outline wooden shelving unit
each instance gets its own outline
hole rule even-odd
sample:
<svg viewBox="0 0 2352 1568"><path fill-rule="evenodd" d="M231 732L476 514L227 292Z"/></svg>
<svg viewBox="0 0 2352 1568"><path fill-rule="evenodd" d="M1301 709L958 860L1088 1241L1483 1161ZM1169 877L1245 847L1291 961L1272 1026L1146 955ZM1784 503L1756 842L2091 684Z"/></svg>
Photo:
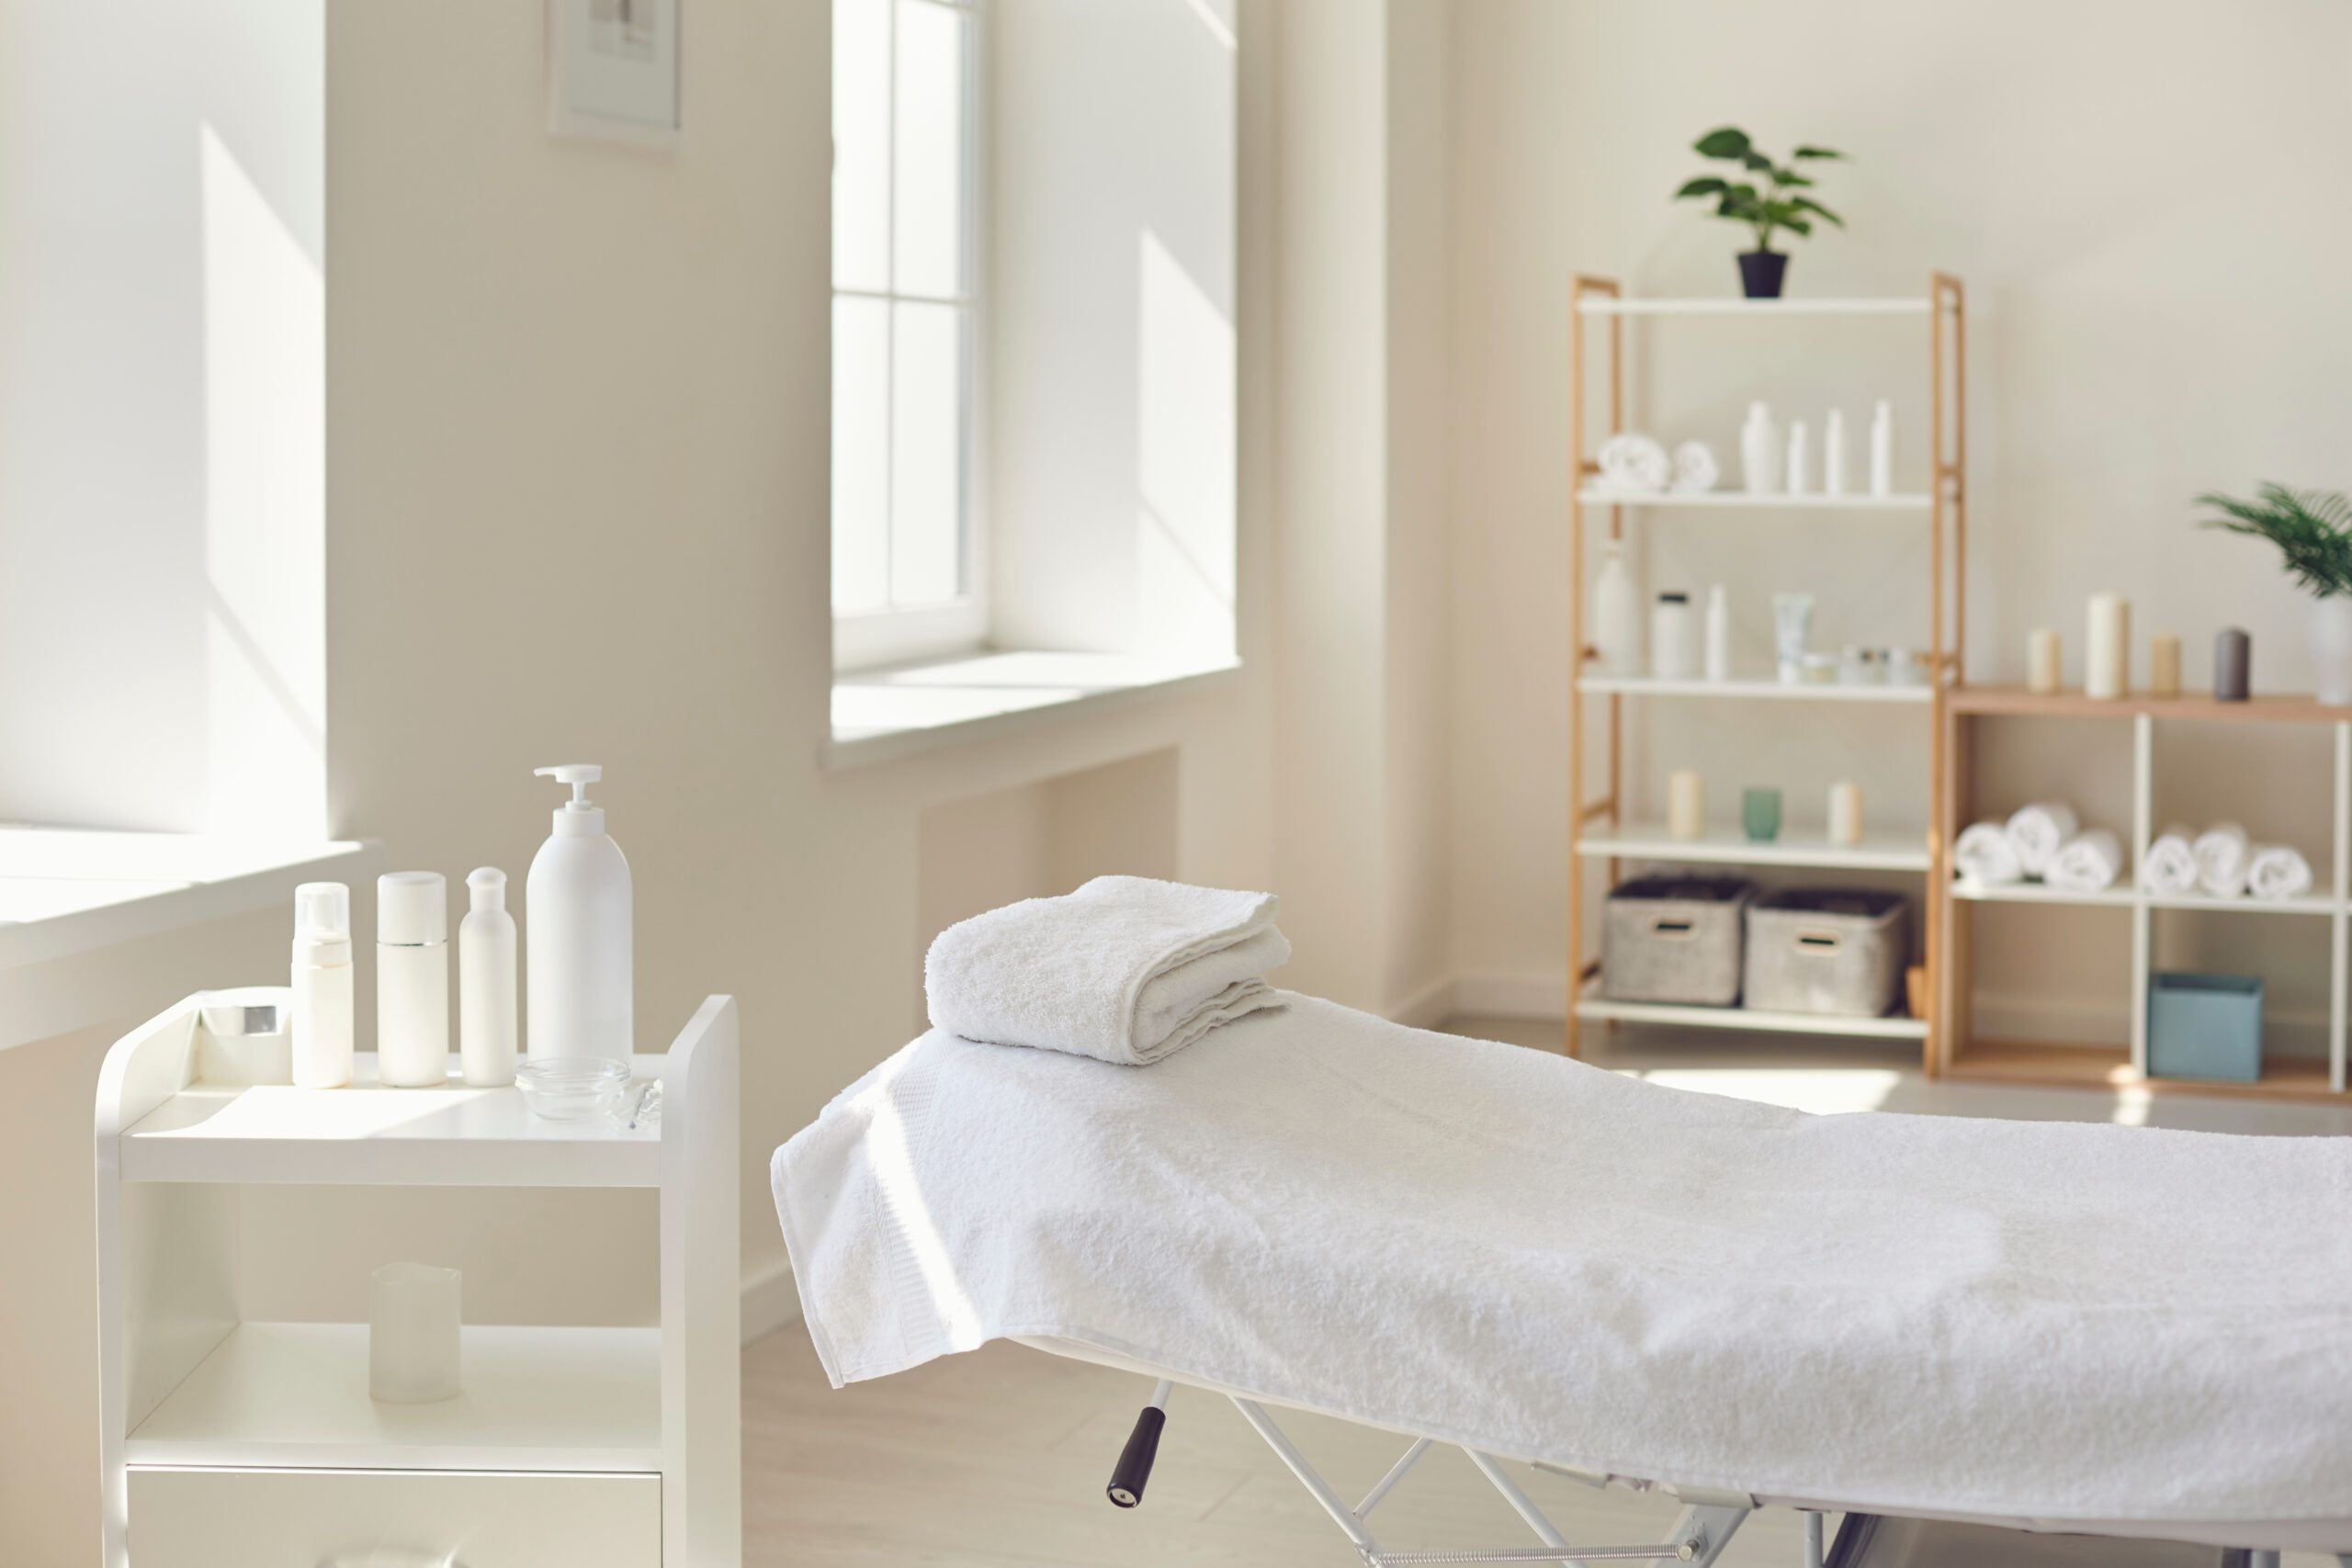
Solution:
<svg viewBox="0 0 2352 1568"><path fill-rule="evenodd" d="M1571 642L1567 952L1569 989L1564 1048L1576 1057L1584 1022L1708 1027L1919 1042L1931 1071L1937 1057L1935 1020L1903 1017L1860 1019L1608 1001L1599 997L1599 958L1589 957L1584 905L1589 865L1614 886L1625 861L1679 861L1716 864L1905 872L1922 875L1923 946L1934 997L1940 899L1925 894L1942 878L1945 840L1938 835L1944 728L1934 716L1939 696L1960 669L1964 610L1965 524L1965 422L1964 294L1959 279L1937 272L1924 296L1887 299L1642 299L1626 297L1616 280L1579 275L1571 284ZM1784 685L1769 677L1719 682L1608 677L1593 672L1584 621L1588 514L1606 514L1609 539L1623 538L1625 513L1634 508L1662 512L1733 509L1785 514L1758 526L1795 526L1807 513L1878 513L1889 526L1927 526L1929 545L1926 582L1928 682L1913 686ZM1600 486L1586 437L1598 412L1609 434L1624 429L1624 321L1677 316L1769 320L1841 316L1924 319L1928 329L1932 437L1929 491L1887 496L1755 495L1735 491L1629 494ZM1868 704L1928 709L1930 721L1919 743L1929 803L1926 832L1839 846L1804 829L1759 846L1721 831L1686 841L1627 819L1623 740L1628 701L1684 700L1788 703L1797 723L1808 704ZM1606 788L1597 799L1587 795L1588 703L1605 714ZM1588 354L1598 337L1605 355L1607 390L1602 409L1588 408Z"/></svg>
<svg viewBox="0 0 2352 1568"><path fill-rule="evenodd" d="M1947 845L1963 824L1979 816L1972 781L1976 725L1990 718L2024 718L2077 724L2086 720L2129 721L2132 729L2133 814L2128 837L2129 863L2114 886L2094 893L2069 893L2037 884L1980 886L1938 875L1939 952L1932 956L1940 1027L1930 1039L1929 1070L1962 1078L2100 1089L2143 1087L2151 1091L2340 1100L2346 1089L2346 1023L2352 980L2346 930L2352 930L2352 708L2327 706L2308 696L2280 694L2226 704L2204 694L2093 699L2077 691L2039 694L2018 687L1955 685L1940 695L1944 778L1936 835ZM2156 727L2185 723L2325 725L2333 730L2334 760L2333 840L2328 856L2313 858L2320 887L2301 897L2275 901L2200 894L2154 895L2140 888L2139 865L2160 824L2154 819ZM2153 1078L2147 1075L2147 998L2154 916L2165 910L2209 911L2274 919L2323 919L2329 922L2330 1003L2326 1057L2266 1055L2261 1079L2252 1085ZM1983 1040L1973 1031L1973 923L1980 908L2007 903L2121 910L2132 925L2129 1043L2122 1046Z"/></svg>

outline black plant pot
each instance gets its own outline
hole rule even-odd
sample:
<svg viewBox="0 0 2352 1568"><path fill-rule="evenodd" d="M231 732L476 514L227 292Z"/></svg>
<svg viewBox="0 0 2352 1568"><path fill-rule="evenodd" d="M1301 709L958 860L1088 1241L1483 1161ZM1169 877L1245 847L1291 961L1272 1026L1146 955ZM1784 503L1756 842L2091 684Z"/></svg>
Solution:
<svg viewBox="0 0 2352 1568"><path fill-rule="evenodd" d="M1737 257L1745 296L1751 299L1776 299L1781 297L1789 257L1783 254L1766 251L1740 253Z"/></svg>

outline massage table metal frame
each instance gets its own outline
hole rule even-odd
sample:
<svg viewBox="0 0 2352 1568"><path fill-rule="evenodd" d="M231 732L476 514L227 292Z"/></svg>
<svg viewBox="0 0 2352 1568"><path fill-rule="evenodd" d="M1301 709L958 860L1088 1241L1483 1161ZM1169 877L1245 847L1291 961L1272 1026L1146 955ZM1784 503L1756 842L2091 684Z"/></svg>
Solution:
<svg viewBox="0 0 2352 1568"><path fill-rule="evenodd" d="M1351 1507L1258 1401L1227 1391L1207 1390L1227 1399L1353 1546L1367 1568L1421 1568L1487 1563L1568 1564L1623 1561L1690 1563L1702 1568L1715 1564L1739 1528L1761 1505L1745 1495L1722 1495L1717 1500L1699 1501L1685 1489L1675 1494L1685 1504L1661 1542L1612 1545L1576 1545L1568 1540L1491 1454L1461 1444L1456 1446L1541 1541L1537 1547L1394 1548L1383 1546L1366 1523L1372 1513L1437 1440L1419 1436L1356 1506ZM1138 1506L1150 1471L1173 1380L1160 1378L1106 1490L1115 1506ZM1799 1509L1804 1524L1800 1546L1802 1568L1825 1568L1825 1515L1816 1509ZM2280 1568L2278 1551L2223 1551L2222 1568ZM1607 1479L1537 1461L1534 1468L1597 1487L1607 1484ZM2340 1568L2352 1568L2352 1552L2336 1555Z"/></svg>

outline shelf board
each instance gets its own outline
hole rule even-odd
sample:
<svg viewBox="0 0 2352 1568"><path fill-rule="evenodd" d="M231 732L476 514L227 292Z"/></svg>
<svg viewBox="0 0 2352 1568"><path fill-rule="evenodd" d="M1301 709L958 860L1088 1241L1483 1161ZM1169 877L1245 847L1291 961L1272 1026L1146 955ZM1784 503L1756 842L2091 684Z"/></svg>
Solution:
<svg viewBox="0 0 2352 1568"><path fill-rule="evenodd" d="M2130 886L2120 884L2098 891L2079 891L2057 888L2035 881L1989 886L1962 879L1952 882L1950 892L1954 898L1973 902L2010 902L2064 906L2132 908L2139 897Z"/></svg>
<svg viewBox="0 0 2352 1568"><path fill-rule="evenodd" d="M1953 898L1973 902L2005 902L2090 907L2132 907L2142 903L2152 908L2267 914L2331 915L2352 906L2329 896L2312 894L2286 899L2259 899L2247 896L2228 897L2201 894L2145 894L2123 883L2098 892L2071 892L2033 882L1990 886L1956 879L1950 887Z"/></svg>
<svg viewBox="0 0 2352 1568"><path fill-rule="evenodd" d="M1645 298L1595 296L1579 300L1579 312L1590 315L1723 315L1765 317L1787 317L1822 315L1925 315L1933 311L1933 301L1928 298L1789 298L1760 299L1722 297L1690 298Z"/></svg>
<svg viewBox="0 0 2352 1568"><path fill-rule="evenodd" d="M1576 1012L1580 1020L1871 1038L1917 1040L1927 1033L1926 1021L1892 1016L1868 1018L1752 1010L1737 1007L1710 1007L1613 1001L1589 996L1578 1000Z"/></svg>
<svg viewBox="0 0 2352 1568"><path fill-rule="evenodd" d="M1721 682L1694 679L1586 675L1578 678L1578 689L1586 694L1638 696L1889 704L1926 705L1932 700L1932 689L1925 684L1907 686L1883 685L1861 686L1783 682L1770 679L1736 679Z"/></svg>
<svg viewBox="0 0 2352 1568"><path fill-rule="evenodd" d="M124 1457L130 1464L238 1467L496 1471L657 1472L662 1468L661 1352L659 1328L467 1325L462 1331L460 1394L428 1404L378 1404L368 1394L368 1326L361 1323L247 1323L240 1325L128 1436Z"/></svg>
<svg viewBox="0 0 2352 1568"><path fill-rule="evenodd" d="M164 1101L121 1137L120 1173L125 1181L410 1185L654 1187L661 1181L660 1127L628 1130L607 1119L566 1123L540 1119L526 1107L516 1088L469 1089L453 1078L444 1088L387 1089L378 1081L375 1055L358 1054L352 1087L321 1091L279 1085L242 1088L191 1086ZM661 1076L665 1057L641 1055L634 1059L639 1080Z"/></svg>
<svg viewBox="0 0 2352 1568"><path fill-rule="evenodd" d="M2014 685L1966 685L1952 688L1948 694L1950 706L1957 714L2019 716L2132 717L2144 714L2155 718L2218 722L2352 722L2352 706L2327 705L2306 694L2258 694L2242 702L2221 702L2203 693L2166 698L2139 692L2113 699L2092 698L2077 688L2042 694Z"/></svg>
<svg viewBox="0 0 2352 1568"><path fill-rule="evenodd" d="M1577 840L1576 852L1585 856L1718 863L1926 872L1930 863L1922 832L1867 834L1860 846L1835 845L1820 835L1791 834L1765 842L1749 840L1738 828L1711 826L1703 837L1690 840L1673 838L1662 824L1629 824L1615 833L1588 833Z"/></svg>
<svg viewBox="0 0 2352 1568"><path fill-rule="evenodd" d="M2107 1090L2139 1088L2153 1093L2278 1099L2339 1100L2345 1098L2330 1088L2327 1061L2315 1057L2266 1056L2260 1079L2254 1083L2147 1077L2132 1069L2129 1048L2119 1045L2048 1044L1982 1041L1967 1043L1945 1066L1950 1078Z"/></svg>
<svg viewBox="0 0 2352 1568"><path fill-rule="evenodd" d="M1694 492L1626 491L1590 487L1578 491L1577 501L1586 505L1638 506L1656 509L1676 508L1925 512L1932 508L1933 497L1924 493L1900 493L1883 497L1865 494L1762 494L1726 490Z"/></svg>
<svg viewBox="0 0 2352 1568"><path fill-rule="evenodd" d="M2151 908L2276 914L2332 915L2346 907L2343 901L2324 895L2310 894L2281 899L2269 899L2243 896L2228 897L2204 894L2146 894L2143 900Z"/></svg>

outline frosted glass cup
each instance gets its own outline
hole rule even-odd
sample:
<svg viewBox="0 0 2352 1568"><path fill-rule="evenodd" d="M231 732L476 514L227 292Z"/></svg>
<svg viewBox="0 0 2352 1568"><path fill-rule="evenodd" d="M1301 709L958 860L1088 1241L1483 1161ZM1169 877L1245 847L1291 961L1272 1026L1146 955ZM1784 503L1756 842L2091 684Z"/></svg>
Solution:
<svg viewBox="0 0 2352 1568"><path fill-rule="evenodd" d="M1745 835L1751 841L1769 842L1777 839L1781 828L1782 796L1778 787L1748 787L1742 792L1742 819Z"/></svg>
<svg viewBox="0 0 2352 1568"><path fill-rule="evenodd" d="M449 1399L459 1392L461 1271L415 1263L395 1262L378 1268L370 1278L369 1382L371 1398L383 1403L420 1404Z"/></svg>

